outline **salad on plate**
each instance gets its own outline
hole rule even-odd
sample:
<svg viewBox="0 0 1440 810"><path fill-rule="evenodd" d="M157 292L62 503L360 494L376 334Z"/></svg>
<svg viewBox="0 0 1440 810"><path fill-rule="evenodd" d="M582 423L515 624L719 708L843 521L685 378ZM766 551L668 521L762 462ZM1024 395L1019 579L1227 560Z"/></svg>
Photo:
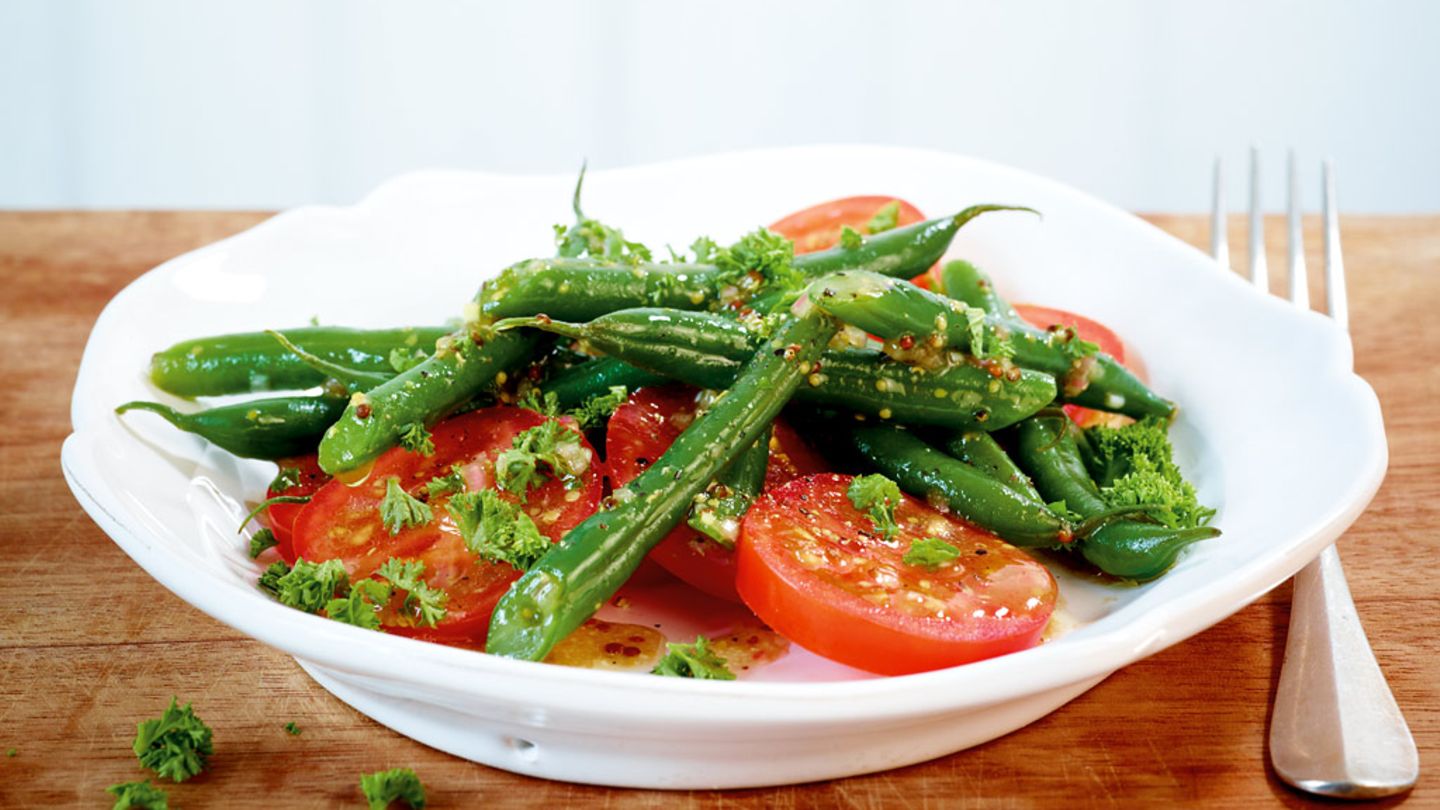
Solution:
<svg viewBox="0 0 1440 810"><path fill-rule="evenodd" d="M868 673L905 674L959 665L1041 644L1060 598L1048 564L1123 583L1160 577L1188 545L1220 534L1173 460L1167 432L1177 406L1148 388L1128 346L1101 324L1062 310L1006 302L979 267L944 258L957 231L979 216L1025 215L1030 209L980 204L934 220L893 196L852 197L815 205L723 246L704 236L665 257L581 212L577 183L574 224L555 227L556 255L519 261L483 285L457 325L371 330L314 326L190 339L154 354L149 372L152 385L175 398L229 398L196 412L149 400L125 403L117 411L151 411L239 457L276 461L277 476L241 529L262 590L289 607L368 629L520 659L728 680L784 656L790 643ZM732 603L745 620L723 637L665 638L654 626L595 617L656 582L676 583L667 593Z"/></svg>

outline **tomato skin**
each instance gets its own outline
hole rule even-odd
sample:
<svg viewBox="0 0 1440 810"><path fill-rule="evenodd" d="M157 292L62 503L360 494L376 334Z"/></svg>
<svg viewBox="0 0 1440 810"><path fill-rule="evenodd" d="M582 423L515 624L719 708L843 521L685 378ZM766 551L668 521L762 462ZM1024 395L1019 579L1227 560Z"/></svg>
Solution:
<svg viewBox="0 0 1440 810"><path fill-rule="evenodd" d="M611 416L606 435L606 458L612 485L618 489L636 478L666 450L692 420L696 407L697 390L684 386L641 387ZM735 590L735 556L733 551L705 538L685 523L677 526L650 552L649 559L683 581L708 594L738 602L739 596ZM794 478L824 470L824 462L787 423L777 418L771 445L771 460L766 472L765 489L779 486Z"/></svg>
<svg viewBox="0 0 1440 810"><path fill-rule="evenodd" d="M796 255L831 248L838 244L842 227L847 225L863 234L865 225L873 218L879 209L892 202L899 202L897 227L922 221L926 218L915 206L894 196L866 195L842 198L818 204L788 215L770 225L769 230L793 240Z"/></svg>
<svg viewBox="0 0 1440 810"><path fill-rule="evenodd" d="M878 674L899 675L944 668L1027 648L1037 644L1056 603L1056 585L1048 570L1021 551L905 495L895 511L902 532L889 544L874 533L869 517L855 509L846 495L851 476L824 474L798 479L760 498L743 522L737 556L737 588L744 601L759 618L793 642L833 660ZM952 564L933 571L901 562L911 541L933 536L951 543L963 552Z"/></svg>
<svg viewBox="0 0 1440 810"><path fill-rule="evenodd" d="M1143 368L1139 367L1138 358L1129 355L1124 342L1116 333L1099 322L1065 310L1026 304L1015 304L1014 309L1023 320L1040 329L1048 329L1053 326L1073 326L1080 338L1096 343L1101 351L1112 356L1116 361L1144 379ZM1115 415L1074 405L1065 405L1064 409L1076 423L1083 427L1109 423Z"/></svg>
<svg viewBox="0 0 1440 810"><path fill-rule="evenodd" d="M311 496L332 479L320 469L316 454L277 460L280 469L291 468L299 471L298 485L278 490L267 486L266 499L281 496ZM292 539L294 523L305 504L295 503L276 503L267 507L267 518L270 527L277 540L276 551L288 564L295 562Z"/></svg>
<svg viewBox="0 0 1440 810"><path fill-rule="evenodd" d="M436 453L428 457L396 447L380 456L367 479L353 486L334 480L319 489L294 522L294 555L313 561L341 559L352 580L370 577L388 558L417 559L425 563L424 581L447 592L446 617L434 628L408 626L389 609L380 614L386 631L435 640L482 641L495 604L520 573L511 566L479 559L466 546L445 506L449 496L443 494L428 501L434 516L429 523L390 534L381 523L378 506L390 478L398 476L405 491L423 499L428 480L448 472L452 464L463 464L471 487L491 485L494 455L511 446L515 435L547 420L531 410L494 406L442 421L431 430ZM524 509L553 543L598 508L603 486L603 464L571 420L567 426L580 435L581 447L590 453L591 461L576 490L567 490L562 482L553 479L530 491Z"/></svg>

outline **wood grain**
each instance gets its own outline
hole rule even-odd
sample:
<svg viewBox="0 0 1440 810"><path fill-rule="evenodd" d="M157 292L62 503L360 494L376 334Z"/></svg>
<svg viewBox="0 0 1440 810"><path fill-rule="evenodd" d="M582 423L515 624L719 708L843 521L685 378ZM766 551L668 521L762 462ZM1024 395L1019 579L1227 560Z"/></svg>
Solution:
<svg viewBox="0 0 1440 810"><path fill-rule="evenodd" d="M194 611L144 574L84 515L61 480L58 459L76 367L91 325L107 300L138 275L161 261L262 221L265 213L0 213L0 355L6 383L0 396L0 564L8 584L0 596L0 750L16 748L15 757L0 756L0 807L106 806L105 785L144 777L129 749L136 721L157 714L172 693L192 701L216 732L213 770L169 791L179 807L356 807L360 772L405 765L422 774L436 808L472 806L777 807L1020 807L1206 804L1229 807L1307 803L1278 782L1266 767L1263 740L1287 619L1288 585L1212 629L1116 674L1086 695L1025 729L966 752L889 773L771 790L671 793L614 790L539 781L465 762L400 737L348 708L316 686L286 657ZM1343 221L1358 369L1379 392L1391 440L1391 467L1384 487L1341 545L1360 613L1421 748L1422 782L1407 800L1423 807L1440 804L1434 769L1440 765L1440 580L1432 571L1440 528L1440 334L1440 216L1406 218L1350 218ZM1155 216L1151 221L1195 245L1207 239L1202 217ZM1269 222L1275 290L1283 290L1282 226ZM305 730L298 738L282 731L292 719Z"/></svg>

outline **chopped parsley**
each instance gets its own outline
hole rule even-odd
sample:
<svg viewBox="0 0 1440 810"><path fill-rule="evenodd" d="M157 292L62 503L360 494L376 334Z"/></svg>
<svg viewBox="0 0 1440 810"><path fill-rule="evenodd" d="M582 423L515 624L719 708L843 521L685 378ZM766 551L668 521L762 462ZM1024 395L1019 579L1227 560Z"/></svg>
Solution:
<svg viewBox="0 0 1440 810"><path fill-rule="evenodd" d="M260 588L272 594L281 604L310 613L316 613L325 608L338 592L346 593L349 583L345 568L339 560L328 560L321 563L312 563L301 558L296 561L293 568L282 561L273 562L261 576L258 583Z"/></svg>
<svg viewBox="0 0 1440 810"><path fill-rule="evenodd" d="M345 594L328 601L325 606L325 613L329 619L371 630L380 630L379 612L389 601L393 591L392 586L374 579L365 579L354 583Z"/></svg>
<svg viewBox="0 0 1440 810"><path fill-rule="evenodd" d="M404 425L398 441L399 445L408 451L421 454L425 456L434 455L435 449L431 434L420 421Z"/></svg>
<svg viewBox="0 0 1440 810"><path fill-rule="evenodd" d="M994 326L988 323L985 310L975 307L965 307L963 312L970 339L970 353L978 359L1008 359L1014 356L1014 348L1012 342Z"/></svg>
<svg viewBox="0 0 1440 810"><path fill-rule="evenodd" d="M886 540L891 540L900 529L895 521L895 509L901 501L901 493L896 483L880 474L855 476L847 491L847 496L856 509L867 512L876 528Z"/></svg>
<svg viewBox="0 0 1440 810"><path fill-rule="evenodd" d="M389 581L393 587L406 593L401 609L409 612L424 626L433 627L446 615L445 605L449 597L444 591L430 586L421 578L426 566L419 560L405 561L392 557L377 569L376 575Z"/></svg>
<svg viewBox="0 0 1440 810"><path fill-rule="evenodd" d="M266 550L277 545L278 541L273 532L267 528L259 530L250 537L248 549L248 555L251 560L255 559Z"/></svg>
<svg viewBox="0 0 1440 810"><path fill-rule="evenodd" d="M747 234L734 244L715 253L711 258L728 282L739 284L742 278L752 272L758 274L766 283L789 289L799 289L807 280L793 269L794 245L791 240L762 227Z"/></svg>
<svg viewBox="0 0 1440 810"><path fill-rule="evenodd" d="M1061 500L1052 502L1046 504L1047 509L1056 516L1064 520L1077 523L1083 520L1083 516L1069 508L1066 500Z"/></svg>
<svg viewBox="0 0 1440 810"><path fill-rule="evenodd" d="M178 783L196 775L206 768L207 758L213 753L212 730L195 715L190 704L180 707L176 698L172 696L171 703L160 717L138 723L133 749L141 764L163 778L169 778Z"/></svg>
<svg viewBox="0 0 1440 810"><path fill-rule="evenodd" d="M419 349L408 349L400 347L395 347L389 352L388 359L389 365L398 373L403 373L419 365L429 358L428 354Z"/></svg>
<svg viewBox="0 0 1440 810"><path fill-rule="evenodd" d="M520 397L516 403L518 407L534 411L544 416L552 417L559 415L558 395L552 392L542 392L538 389L532 388Z"/></svg>
<svg viewBox="0 0 1440 810"><path fill-rule="evenodd" d="M427 504L410 495L401 487L399 477L392 476L387 480L385 494L379 505L382 522L391 535L396 535L403 529L428 524L433 518L433 511Z"/></svg>
<svg viewBox="0 0 1440 810"><path fill-rule="evenodd" d="M495 476L498 487L525 499L530 489L543 485L552 476L565 482L568 488L578 484L578 475L588 463L588 458L580 459L586 451L581 447L579 434L567 428L559 421L550 418L543 423L517 434L512 441L512 447L498 454L495 461Z"/></svg>
<svg viewBox="0 0 1440 810"><path fill-rule="evenodd" d="M415 810L420 810L426 806L426 798L424 786L413 770L408 768L397 768L365 774L360 777L360 788L368 804L369 810L386 810L392 802L402 801Z"/></svg>
<svg viewBox="0 0 1440 810"><path fill-rule="evenodd" d="M718 254L721 249L714 240L707 236L700 236L690 245L690 250L694 256L694 260L698 263L711 263Z"/></svg>
<svg viewBox="0 0 1440 810"><path fill-rule="evenodd" d="M1080 338L1077 329L1072 325L1055 325L1048 329L1047 341L1051 346L1059 348L1066 357L1073 363L1098 354L1101 349L1097 343Z"/></svg>
<svg viewBox="0 0 1440 810"><path fill-rule="evenodd" d="M1150 517L1170 527L1187 528L1208 524L1216 511L1200 504L1193 486L1185 480L1173 458L1173 449L1168 439L1166 422L1150 418L1120 428L1098 427L1086 431L1088 448L1083 445L1087 466L1101 489L1101 495L1111 508L1146 506Z"/></svg>
<svg viewBox="0 0 1440 810"><path fill-rule="evenodd" d="M628 398L628 393L625 386L611 386L606 393L593 396L572 411L571 414L584 430L602 425Z"/></svg>
<svg viewBox="0 0 1440 810"><path fill-rule="evenodd" d="M961 552L959 548L945 541L932 537L927 537L922 539L914 541L901 559L904 564L935 570L954 560L960 556Z"/></svg>
<svg viewBox="0 0 1440 810"><path fill-rule="evenodd" d="M505 500L494 490L483 490L478 492L463 492L451 498L447 507L468 548L477 555L488 560L508 563L519 570L527 570L550 549L549 540L541 534L533 520L517 505Z"/></svg>
<svg viewBox="0 0 1440 810"><path fill-rule="evenodd" d="M298 467L290 466L281 466L276 476L269 485L270 491L279 493L297 487L301 484L302 472Z"/></svg>
<svg viewBox="0 0 1440 810"><path fill-rule="evenodd" d="M302 732L302 730L295 722L291 721L284 726L286 733L292 736L299 736Z"/></svg>
<svg viewBox="0 0 1440 810"><path fill-rule="evenodd" d="M582 166L572 198L572 209L577 220L570 226L554 225L557 256L569 258L589 257L598 259L627 262L633 264L652 261L652 253L644 244L625 240L622 230L607 225L584 215L580 202L585 170Z"/></svg>
<svg viewBox="0 0 1440 810"><path fill-rule="evenodd" d="M893 200L878 209L865 226L865 230L870 234L876 234L893 229L898 225L900 206L900 200Z"/></svg>
<svg viewBox="0 0 1440 810"><path fill-rule="evenodd" d="M456 493L464 491L466 487L466 483L461 464L452 464L448 473L442 476L436 476L426 483L427 494L432 498L442 495Z"/></svg>
<svg viewBox="0 0 1440 810"><path fill-rule="evenodd" d="M652 674L673 677L681 677L698 679L735 680L736 676L728 669L727 662L710 648L708 639L702 635L696 637L694 644L676 643L667 643L667 653L653 669Z"/></svg>
<svg viewBox="0 0 1440 810"><path fill-rule="evenodd" d="M121 783L109 786L104 790L116 798L111 810L169 810L168 797L165 791L152 785L148 779L140 782Z"/></svg>
<svg viewBox="0 0 1440 810"><path fill-rule="evenodd" d="M840 232L839 245L846 250L856 250L863 246L864 239L861 233L852 228L848 225L843 225Z"/></svg>

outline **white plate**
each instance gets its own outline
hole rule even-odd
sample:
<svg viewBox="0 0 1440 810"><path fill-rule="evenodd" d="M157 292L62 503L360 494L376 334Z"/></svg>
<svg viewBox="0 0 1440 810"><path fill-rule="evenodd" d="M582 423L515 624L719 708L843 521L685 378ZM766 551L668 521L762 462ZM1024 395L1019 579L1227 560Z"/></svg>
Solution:
<svg viewBox="0 0 1440 810"><path fill-rule="evenodd" d="M1260 294L1188 246L1122 211L1048 180L978 160L940 153L872 147L824 147L732 154L593 174L587 179L586 209L651 244L684 245L701 232L724 239L816 201L858 193L897 193L934 215L979 202L1023 203L1043 211L1043 220L1019 214L988 214L965 227L951 251L987 268L1011 298L1077 310L1109 324L1141 350L1156 389L1183 405L1174 433L1178 454L1226 534L1191 549L1170 574L1142 588L1108 588L1066 577L1061 586L1072 629L1037 649L953 669L903 677L870 678L801 652L743 681L706 682L574 669L516 661L369 632L278 606L254 589L258 569L233 529L246 501L257 498L274 467L229 457L151 418L117 419L111 408L128 399L158 397L142 375L150 353L183 338L308 321L366 326L438 322L456 315L483 279L517 258L550 252L550 224L567 221L571 176L520 177L429 171L394 179L353 208L310 207L284 213L245 233L172 260L137 280L106 306L88 343L76 385L62 466L75 495L98 524L153 577L200 610L296 657L324 688L386 725L435 747L493 766L542 777L611 785L684 788L760 786L860 774L926 760L999 736L1043 716L1121 667L1211 626L1281 582L1337 537L1361 513L1384 477L1387 453L1380 410L1372 390L1351 371L1351 343L1329 320Z"/></svg>

